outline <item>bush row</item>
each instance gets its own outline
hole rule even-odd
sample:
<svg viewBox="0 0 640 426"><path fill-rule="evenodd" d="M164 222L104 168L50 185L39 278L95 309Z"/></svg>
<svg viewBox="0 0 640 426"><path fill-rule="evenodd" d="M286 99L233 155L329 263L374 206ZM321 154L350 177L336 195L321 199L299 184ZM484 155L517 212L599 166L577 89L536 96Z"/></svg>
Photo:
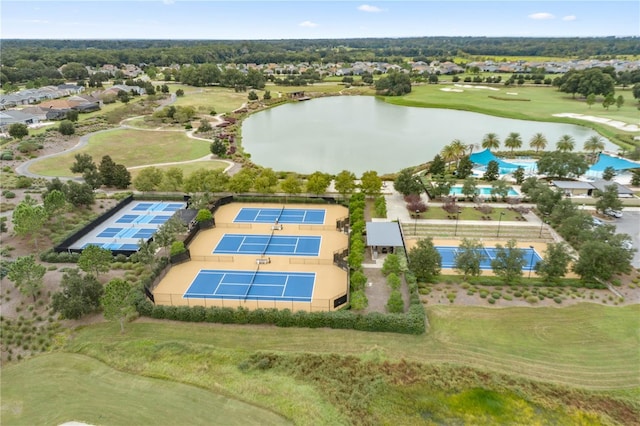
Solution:
<svg viewBox="0 0 640 426"><path fill-rule="evenodd" d="M325 327L337 329L352 329L361 331L382 332L393 332L407 334L421 334L425 332L424 311L421 304L412 304L406 314L388 314L376 313L360 314L347 310L331 312L310 312L302 311L294 312L288 309L279 310L274 308L250 310L241 307L237 308L189 306L155 306L145 299L136 304L140 315L156 318L192 322L204 322L230 324L271 324L280 327L297 327L318 328Z"/></svg>

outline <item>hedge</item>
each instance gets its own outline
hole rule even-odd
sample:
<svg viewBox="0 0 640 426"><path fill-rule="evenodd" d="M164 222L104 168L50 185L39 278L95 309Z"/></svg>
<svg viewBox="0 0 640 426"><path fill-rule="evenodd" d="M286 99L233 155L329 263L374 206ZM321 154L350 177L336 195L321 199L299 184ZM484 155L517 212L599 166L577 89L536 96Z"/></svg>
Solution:
<svg viewBox="0 0 640 426"><path fill-rule="evenodd" d="M279 310L274 308L249 310L245 308L212 307L164 306L160 305L154 306L148 299L137 301L136 305L139 315L160 319L165 319L189 322L203 322L229 324L269 324L281 327L291 327L349 329L377 332L391 332L407 334L422 334L426 331L424 310L418 298L413 300L406 314L389 314L377 313L359 314L348 310L312 312L300 311L294 312L288 309Z"/></svg>

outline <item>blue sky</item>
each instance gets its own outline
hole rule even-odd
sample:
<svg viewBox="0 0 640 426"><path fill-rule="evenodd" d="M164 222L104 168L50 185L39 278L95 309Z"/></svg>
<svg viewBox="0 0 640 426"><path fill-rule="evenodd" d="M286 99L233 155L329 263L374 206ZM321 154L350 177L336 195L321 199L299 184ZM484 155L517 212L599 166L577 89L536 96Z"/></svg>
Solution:
<svg viewBox="0 0 640 426"><path fill-rule="evenodd" d="M297 39L379 37L454 36L578 37L599 36L640 36L640 0L611 1L572 0L520 1L516 0L482 1L433 0L380 2L330 1L260 1L113 0L109 1L90 0L59 1L3 0L0 4L0 38L82 39Z"/></svg>

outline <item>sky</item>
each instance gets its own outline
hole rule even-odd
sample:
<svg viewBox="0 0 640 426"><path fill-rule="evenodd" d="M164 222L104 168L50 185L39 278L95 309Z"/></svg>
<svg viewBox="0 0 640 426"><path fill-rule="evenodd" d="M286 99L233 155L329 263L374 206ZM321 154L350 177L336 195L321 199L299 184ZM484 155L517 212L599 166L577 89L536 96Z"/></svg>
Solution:
<svg viewBox="0 0 640 426"><path fill-rule="evenodd" d="M609 1L576 0L562 1L551 0L535 1L503 0L489 1L428 0L372 2L350 1L294 1L128 0L87 0L61 1L1 0L0 5L0 37L5 39L183 39L238 40L346 38L448 36L527 37L563 37L640 36L640 0Z"/></svg>

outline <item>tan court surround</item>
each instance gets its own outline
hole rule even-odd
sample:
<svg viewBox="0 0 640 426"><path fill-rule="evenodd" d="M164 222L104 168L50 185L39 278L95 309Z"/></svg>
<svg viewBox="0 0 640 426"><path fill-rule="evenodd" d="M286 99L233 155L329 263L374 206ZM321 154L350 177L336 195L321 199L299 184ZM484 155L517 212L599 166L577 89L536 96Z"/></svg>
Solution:
<svg viewBox="0 0 640 426"><path fill-rule="evenodd" d="M200 231L189 246L191 260L172 267L153 291L156 304L165 305L245 307L249 309L262 308L271 308L312 311L321 311L334 310L334 300L346 294L348 285L347 272L333 264L333 253L348 247L348 236L336 229L336 221L349 215L347 208L339 205L315 204L289 204L285 208L308 209L325 209L325 225L311 225L283 224L283 230L276 230L274 235L300 235L321 237L320 253L318 257L293 256L269 256L271 263L260 265L260 271L287 272L316 272L316 279L311 302L286 302L219 299L186 299L182 297L201 269L234 270L255 270L257 266L256 260L261 256L240 254L228 255L214 255L213 251L224 234L236 233L269 235L273 224L249 223L232 223L234 219L242 207L265 208L280 208L283 204L263 203L243 203L235 202L220 207L215 213L216 228Z"/></svg>

